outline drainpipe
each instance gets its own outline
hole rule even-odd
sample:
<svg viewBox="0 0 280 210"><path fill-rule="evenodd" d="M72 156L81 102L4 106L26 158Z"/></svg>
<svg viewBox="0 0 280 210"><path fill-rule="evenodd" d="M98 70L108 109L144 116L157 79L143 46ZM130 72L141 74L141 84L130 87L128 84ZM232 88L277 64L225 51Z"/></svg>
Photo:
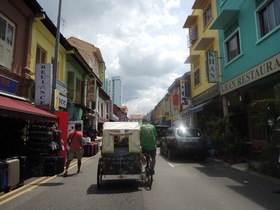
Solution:
<svg viewBox="0 0 280 210"><path fill-rule="evenodd" d="M223 107L223 116L227 116L229 114L229 110L227 102L227 98L224 94L222 97Z"/></svg>

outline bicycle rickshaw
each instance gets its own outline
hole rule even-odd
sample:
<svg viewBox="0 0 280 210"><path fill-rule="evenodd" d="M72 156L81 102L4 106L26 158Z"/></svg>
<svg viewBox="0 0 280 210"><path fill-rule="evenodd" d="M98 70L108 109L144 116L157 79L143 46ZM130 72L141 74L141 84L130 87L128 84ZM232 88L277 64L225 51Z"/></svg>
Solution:
<svg viewBox="0 0 280 210"><path fill-rule="evenodd" d="M98 162L97 175L97 187L100 188L102 184L103 179L140 179L143 183L147 183L151 188L152 181L151 164L151 158L142 154L140 144L140 126L138 122L105 122L103 126L103 133L101 155Z"/></svg>

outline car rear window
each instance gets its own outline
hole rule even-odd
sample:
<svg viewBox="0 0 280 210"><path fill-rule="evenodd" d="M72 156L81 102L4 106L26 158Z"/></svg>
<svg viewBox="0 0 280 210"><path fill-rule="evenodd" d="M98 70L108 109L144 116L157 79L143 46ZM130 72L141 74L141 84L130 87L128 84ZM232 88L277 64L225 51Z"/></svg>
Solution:
<svg viewBox="0 0 280 210"><path fill-rule="evenodd" d="M193 128L180 128L178 129L177 130L177 135L181 137L199 137L201 136L201 132L197 129Z"/></svg>

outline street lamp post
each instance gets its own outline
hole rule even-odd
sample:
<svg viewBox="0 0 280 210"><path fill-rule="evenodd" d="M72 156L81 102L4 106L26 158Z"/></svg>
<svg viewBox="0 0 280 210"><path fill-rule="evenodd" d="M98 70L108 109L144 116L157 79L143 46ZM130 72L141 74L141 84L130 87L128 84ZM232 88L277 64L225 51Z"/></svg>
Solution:
<svg viewBox="0 0 280 210"><path fill-rule="evenodd" d="M125 106L126 108L126 103L130 100L135 99L139 99L136 97L134 98L130 98L125 101Z"/></svg>
<svg viewBox="0 0 280 210"><path fill-rule="evenodd" d="M53 69L53 77L52 86L51 103L51 113L54 114L55 112L55 93L57 78L58 67L59 53L60 34L60 26L61 12L61 8L62 0L59 0L59 5L58 12L57 23L56 38L55 49L55 53Z"/></svg>

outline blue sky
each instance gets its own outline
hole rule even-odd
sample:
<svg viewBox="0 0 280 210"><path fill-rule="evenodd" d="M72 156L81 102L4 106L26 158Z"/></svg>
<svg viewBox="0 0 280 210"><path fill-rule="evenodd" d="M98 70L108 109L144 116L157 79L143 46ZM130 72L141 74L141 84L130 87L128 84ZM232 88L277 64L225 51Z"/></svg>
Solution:
<svg viewBox="0 0 280 210"><path fill-rule="evenodd" d="M191 14L194 1L190 0L80 0L62 0L61 23L61 33L67 38L73 36L86 41L92 44L100 49L104 60L106 64L106 77L121 75L122 85L122 100L124 104L127 99L136 97L139 99L129 100L127 104L130 114L145 114L153 109L166 93L168 88L174 81L177 78L190 70L189 64L183 64L190 52L187 46L187 39L188 29L182 29L187 16ZM58 7L59 0L37 0L52 21L56 26L57 21Z"/></svg>

